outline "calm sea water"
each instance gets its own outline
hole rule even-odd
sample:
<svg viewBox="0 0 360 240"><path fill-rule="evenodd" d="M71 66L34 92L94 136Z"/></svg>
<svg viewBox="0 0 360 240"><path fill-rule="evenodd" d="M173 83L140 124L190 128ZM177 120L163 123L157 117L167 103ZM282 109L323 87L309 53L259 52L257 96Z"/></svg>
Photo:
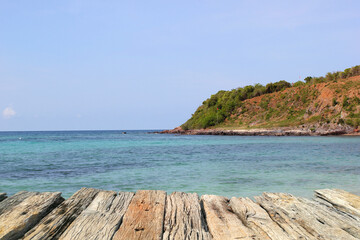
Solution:
<svg viewBox="0 0 360 240"><path fill-rule="evenodd" d="M202 136L184 136L149 134L145 131L127 131L127 135L119 131L64 131L60 132L0 132L0 192L6 192L10 195L22 190L35 191L61 191L66 198L82 187L90 187L120 191L135 191L139 189L156 189L171 192L175 191L194 192L201 194L214 194L226 196L250 196L258 195L265 191L274 192L286 192L311 198L313 189L330 188L341 188L360 195L360 137L284 137Z"/></svg>

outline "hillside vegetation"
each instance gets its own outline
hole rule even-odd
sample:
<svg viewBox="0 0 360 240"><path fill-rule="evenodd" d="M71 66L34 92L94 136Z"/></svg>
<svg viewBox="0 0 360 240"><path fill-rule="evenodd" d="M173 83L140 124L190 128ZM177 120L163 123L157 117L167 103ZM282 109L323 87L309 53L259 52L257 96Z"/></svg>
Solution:
<svg viewBox="0 0 360 240"><path fill-rule="evenodd" d="M301 81L292 84L283 80L275 83L270 83L265 86L258 84L243 87L227 91L220 91L204 101L202 105L198 108L189 120L180 127L184 130L193 129L216 128L253 128L286 127L304 125L309 126L316 126L324 124L333 125L348 125L357 128L360 124L360 66L358 65L340 72L327 73L325 77L308 77Z"/></svg>

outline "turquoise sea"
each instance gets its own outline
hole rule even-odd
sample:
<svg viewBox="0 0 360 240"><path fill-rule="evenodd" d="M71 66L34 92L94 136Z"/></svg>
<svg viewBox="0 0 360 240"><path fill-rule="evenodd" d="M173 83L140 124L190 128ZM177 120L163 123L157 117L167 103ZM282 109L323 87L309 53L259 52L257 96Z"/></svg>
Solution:
<svg viewBox="0 0 360 240"><path fill-rule="evenodd" d="M213 136L185 136L154 134L149 131L127 131L127 135L119 131L53 131L49 132L0 132L0 192L6 192L10 195L22 190L35 191L61 191L66 198L82 187L91 187L119 191L135 191L139 189L157 189L169 192L177 191L194 192L201 194L214 194L226 196L250 196L258 195L265 191L272 192L287 192L300 196L311 197L314 189L329 188L340 188L360 195L360 137L347 137L343 136L323 137Z"/></svg>

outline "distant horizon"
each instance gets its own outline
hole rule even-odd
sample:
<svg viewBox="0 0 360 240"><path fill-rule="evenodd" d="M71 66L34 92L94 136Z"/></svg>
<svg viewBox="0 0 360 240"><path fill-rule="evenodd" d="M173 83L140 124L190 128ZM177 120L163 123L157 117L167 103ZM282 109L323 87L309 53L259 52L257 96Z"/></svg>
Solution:
<svg viewBox="0 0 360 240"><path fill-rule="evenodd" d="M87 130L83 129L61 130L7 130L9 131L5 130L6 131L1 130L0 133L5 132L73 132L78 132L85 131L83 132L90 131L121 131L157 131L168 130L164 128L165 129L85 129Z"/></svg>
<svg viewBox="0 0 360 240"><path fill-rule="evenodd" d="M120 125L125 129L172 129L186 122L203 101L220 90L228 90L257 83L264 84L281 80L295 82L309 76L323 76L328 72L339 71L360 64L360 50L358 43L360 28L359 1L347 0L341 2L317 1L288 2L280 1L240 1L230 0L223 2L184 1L180 2L156 1L127 2L109 1L77 1L45 2L36 0L22 3L4 0L0 11L0 131L60 131L64 129L115 129Z"/></svg>

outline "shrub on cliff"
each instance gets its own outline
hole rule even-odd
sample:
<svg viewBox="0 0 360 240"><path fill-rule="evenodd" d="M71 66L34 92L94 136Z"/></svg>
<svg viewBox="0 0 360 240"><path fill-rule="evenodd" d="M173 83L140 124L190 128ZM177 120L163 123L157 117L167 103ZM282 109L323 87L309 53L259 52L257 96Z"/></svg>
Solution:
<svg viewBox="0 0 360 240"><path fill-rule="evenodd" d="M304 85L305 83L302 81L298 81L296 82L291 86L295 87L299 87Z"/></svg>
<svg viewBox="0 0 360 240"><path fill-rule="evenodd" d="M360 65L356 65L356 66L349 68L348 68L343 71L332 72L328 72L325 77L311 77L309 76L304 79L307 84L313 84L325 82L337 81L338 80L360 75Z"/></svg>
<svg viewBox="0 0 360 240"><path fill-rule="evenodd" d="M254 87L253 93L253 97L259 96L263 95L266 91L266 87L260 84L255 84Z"/></svg>
<svg viewBox="0 0 360 240"><path fill-rule="evenodd" d="M313 77L309 76L304 79L304 80L306 83L310 83Z"/></svg>
<svg viewBox="0 0 360 240"><path fill-rule="evenodd" d="M287 88L290 88L291 86L292 85L288 82L284 80L282 80L274 83L270 83L266 85L266 93L271 93L281 91Z"/></svg>

